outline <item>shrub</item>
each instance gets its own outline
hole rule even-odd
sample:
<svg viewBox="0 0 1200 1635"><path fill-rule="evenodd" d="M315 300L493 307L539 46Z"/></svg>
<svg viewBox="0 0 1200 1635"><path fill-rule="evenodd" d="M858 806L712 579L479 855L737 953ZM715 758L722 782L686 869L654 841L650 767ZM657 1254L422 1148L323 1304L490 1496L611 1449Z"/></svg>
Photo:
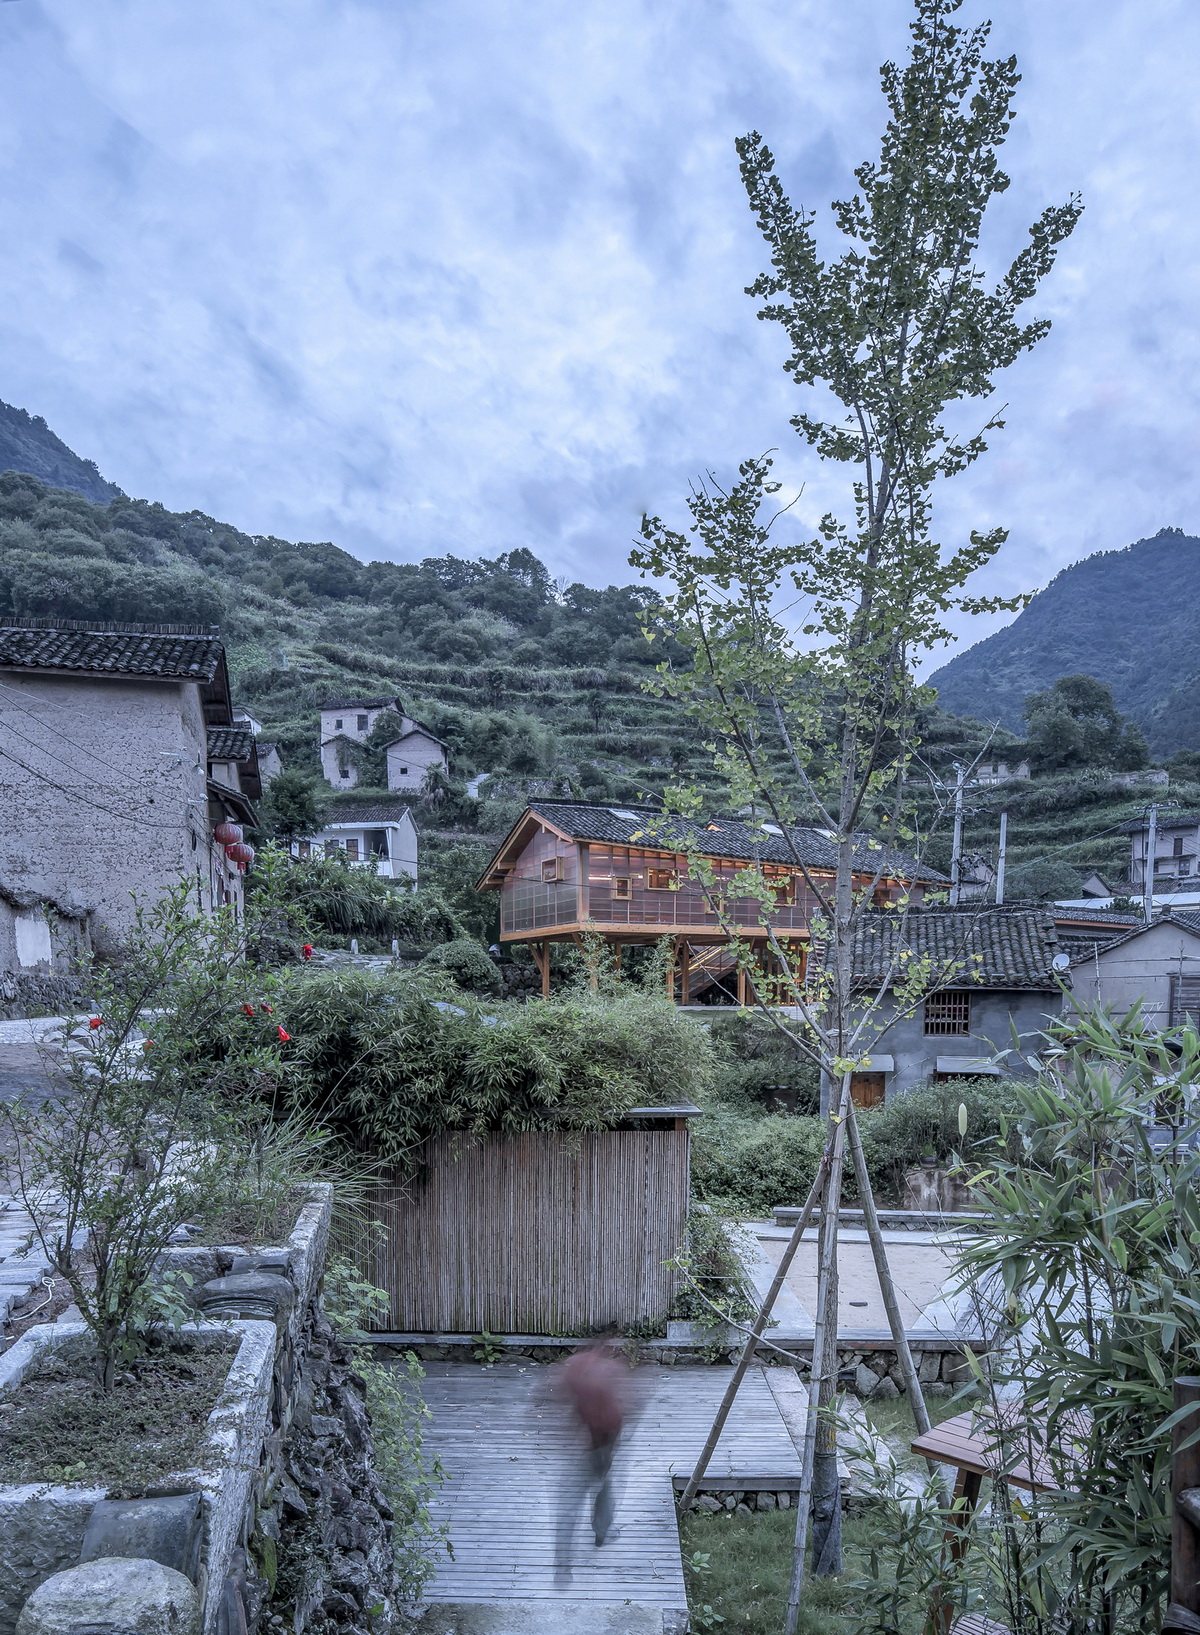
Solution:
<svg viewBox="0 0 1200 1635"><path fill-rule="evenodd" d="M501 979L496 966L477 942L469 938L461 937L432 950L422 961L423 967L429 970L446 972L462 990L477 994L498 995L501 988Z"/></svg>
<svg viewBox="0 0 1200 1635"><path fill-rule="evenodd" d="M254 871L247 879L252 894L303 920L314 937L326 932L338 936L372 936L385 941L396 939L423 945L445 942L463 935L456 915L440 891L383 878L372 869L347 861L343 853L295 860L278 847L266 846L257 857Z"/></svg>
<svg viewBox="0 0 1200 1635"><path fill-rule="evenodd" d="M710 1105L705 1116L694 1123L692 1142L692 1179L696 1195L720 1210L766 1217L775 1205L802 1204L814 1177L824 1145L825 1123L819 1117L782 1115L745 1116L718 1105Z"/></svg>
<svg viewBox="0 0 1200 1635"><path fill-rule="evenodd" d="M979 1163L1000 1137L1002 1117L1013 1118L1019 1107L1017 1089L1012 1080L988 1077L959 1079L940 1084L927 1084L889 1098L882 1106L858 1113L864 1151L875 1195L882 1201L898 1201L902 1195L904 1173L918 1164L923 1154L932 1150L944 1163L958 1153L969 1163ZM959 1106L966 1107L967 1127L965 1138L959 1131Z"/></svg>
<svg viewBox="0 0 1200 1635"><path fill-rule="evenodd" d="M794 1092L794 1111L814 1114L819 1111L820 1095L819 1069L800 1055L794 1046L769 1022L757 1014L739 1012L729 1016L717 1014L709 1027L717 1049L716 1092L723 1104L749 1112L769 1106L773 1087L784 1087Z"/></svg>
<svg viewBox="0 0 1200 1635"><path fill-rule="evenodd" d="M277 982L277 1002L296 1054L295 1070L283 1093L299 1111L324 1122L386 1164L411 1171L421 1142L444 1131L478 1132L605 1128L635 1105L677 1105L707 1092L713 1053L705 1031L659 995L636 991L618 996L579 994L521 1005L487 1005L438 983L434 973L287 970Z"/></svg>

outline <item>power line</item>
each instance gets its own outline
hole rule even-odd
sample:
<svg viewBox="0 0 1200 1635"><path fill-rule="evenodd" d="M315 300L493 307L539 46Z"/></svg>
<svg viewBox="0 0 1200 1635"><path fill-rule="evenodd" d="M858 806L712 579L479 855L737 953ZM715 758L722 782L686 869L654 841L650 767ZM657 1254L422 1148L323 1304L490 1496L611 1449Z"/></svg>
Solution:
<svg viewBox="0 0 1200 1635"><path fill-rule="evenodd" d="M32 776L47 784L72 799L126 822L130 820L130 810L118 810L91 799L79 791L59 783L48 775L27 764L9 750L0 746L0 756L6 757ZM159 823L139 817L140 827L178 832L178 823ZM200 804L190 798L185 798L185 806Z"/></svg>

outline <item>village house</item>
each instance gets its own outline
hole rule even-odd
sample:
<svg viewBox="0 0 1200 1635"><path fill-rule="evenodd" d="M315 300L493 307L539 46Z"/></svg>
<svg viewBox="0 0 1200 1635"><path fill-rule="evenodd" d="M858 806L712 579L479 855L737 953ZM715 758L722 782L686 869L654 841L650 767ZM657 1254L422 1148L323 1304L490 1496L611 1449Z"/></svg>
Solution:
<svg viewBox="0 0 1200 1635"><path fill-rule="evenodd" d="M409 807L397 802L353 803L340 802L336 805L320 831L309 840L292 843L292 854L303 859L316 854L333 855L340 852L348 862L372 866L379 875L393 879L407 879L415 885L418 877L417 832Z"/></svg>
<svg viewBox="0 0 1200 1635"><path fill-rule="evenodd" d="M994 1077L1027 1071L1021 1052L1012 1051L1013 1029L1035 1053L1037 1037L1059 1012L1070 959L1060 943L1052 912L1043 908L974 905L966 910L935 906L898 914L870 914L861 922L854 952L854 977L859 989L878 996L877 1016L883 1024L872 1042L863 1070L852 1075L851 1088L856 1106L871 1106L922 1083L965 1077ZM910 961L928 961L924 996L897 995L898 975Z"/></svg>
<svg viewBox="0 0 1200 1635"><path fill-rule="evenodd" d="M973 778L974 784L986 786L1002 785L1012 781L1027 780L1031 777L1030 763L1025 759L1014 765L1001 761L980 762L974 767Z"/></svg>
<svg viewBox="0 0 1200 1635"><path fill-rule="evenodd" d="M262 724L243 708L235 707L233 717L234 725L246 728L254 736L259 777L262 787L266 788L283 769L277 745L272 741L261 739Z"/></svg>
<svg viewBox="0 0 1200 1635"><path fill-rule="evenodd" d="M146 903L181 881L194 882L202 908L242 903L241 868L213 833L221 823L252 825L260 787L253 735L234 726L223 647L216 629L19 619L0 627L0 949L0 978L6 1003L20 1007L23 996L43 997L80 949L115 949L133 925L135 897Z"/></svg>
<svg viewBox="0 0 1200 1635"><path fill-rule="evenodd" d="M360 781L355 749L364 744L384 711L393 711L401 718L396 737L385 746L387 788L420 793L431 770L448 776L448 754L446 744L420 723L407 715L396 698L338 701L323 706L320 716L320 757L324 778L334 789L353 790Z"/></svg>
<svg viewBox="0 0 1200 1635"><path fill-rule="evenodd" d="M1153 892L1168 894L1200 889L1200 813L1161 808L1157 811L1152 883ZM1150 823L1147 815L1120 826L1130 837L1129 884L1133 895L1142 895L1146 881Z"/></svg>
<svg viewBox="0 0 1200 1635"><path fill-rule="evenodd" d="M1189 1017L1194 1025L1200 1025L1200 912L1169 908L1148 924L1136 924L1114 940L1076 956L1071 967L1072 985L1077 1000L1083 1007L1102 1004L1120 1018L1140 1001L1145 1025L1153 1029L1176 1027Z"/></svg>
<svg viewBox="0 0 1200 1635"><path fill-rule="evenodd" d="M535 801L524 811L479 878L478 889L500 893L501 944L528 944L549 993L551 945L579 942L585 932L597 934L617 954L625 946L652 945L669 936L674 952L673 993L681 1005L742 1004L748 999L747 976L708 897L689 871L688 854L693 848L709 861L717 891L749 865L758 865L776 898L768 929L789 948L794 970L803 968L817 901L795 856L814 876L832 881L837 856L830 838L816 829L794 828L791 845L779 827L737 819L667 820L652 811L565 801ZM862 834L858 842L859 887L870 888L879 907L908 894L918 901L927 885L944 884L944 877ZM747 943L763 980L770 980L772 963L758 899L740 896L729 901L727 913Z"/></svg>

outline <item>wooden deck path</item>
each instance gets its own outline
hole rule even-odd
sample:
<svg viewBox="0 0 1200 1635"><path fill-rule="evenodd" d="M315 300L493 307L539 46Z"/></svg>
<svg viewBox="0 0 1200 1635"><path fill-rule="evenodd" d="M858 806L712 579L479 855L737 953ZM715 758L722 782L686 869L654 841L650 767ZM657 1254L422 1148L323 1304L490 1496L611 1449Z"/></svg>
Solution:
<svg viewBox="0 0 1200 1635"><path fill-rule="evenodd" d="M562 1409L542 1400L552 1372L541 1366L429 1364L423 1390L433 1416L426 1430L426 1447L440 1458L447 1476L433 1507L435 1520L448 1523L455 1559L445 1561L425 1592L430 1602L571 1601L623 1602L682 1609L686 1603L672 1485L672 1475L690 1471L732 1371L729 1367L639 1370L633 1377L642 1394L640 1408L613 1462L619 1538L597 1549L581 1505L568 1549L569 1577L556 1562L563 1502L578 1501L579 1444ZM797 1453L761 1369L748 1373L713 1461L712 1474L726 1477L771 1474L794 1481L800 1471Z"/></svg>

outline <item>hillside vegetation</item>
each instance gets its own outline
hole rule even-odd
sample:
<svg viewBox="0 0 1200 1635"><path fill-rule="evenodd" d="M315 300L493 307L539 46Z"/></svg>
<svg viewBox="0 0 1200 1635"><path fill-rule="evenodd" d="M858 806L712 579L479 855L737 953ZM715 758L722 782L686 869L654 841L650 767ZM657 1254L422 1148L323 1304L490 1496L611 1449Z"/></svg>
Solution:
<svg viewBox="0 0 1200 1635"><path fill-rule="evenodd" d="M1168 754L1200 744L1200 539L1166 527L1156 535L1116 551L1098 553L1061 571L1011 624L953 658L930 678L945 709L997 722L1019 733L1025 696L1044 690L1060 677L1081 673L1111 684L1118 707L1140 724L1155 754Z"/></svg>

